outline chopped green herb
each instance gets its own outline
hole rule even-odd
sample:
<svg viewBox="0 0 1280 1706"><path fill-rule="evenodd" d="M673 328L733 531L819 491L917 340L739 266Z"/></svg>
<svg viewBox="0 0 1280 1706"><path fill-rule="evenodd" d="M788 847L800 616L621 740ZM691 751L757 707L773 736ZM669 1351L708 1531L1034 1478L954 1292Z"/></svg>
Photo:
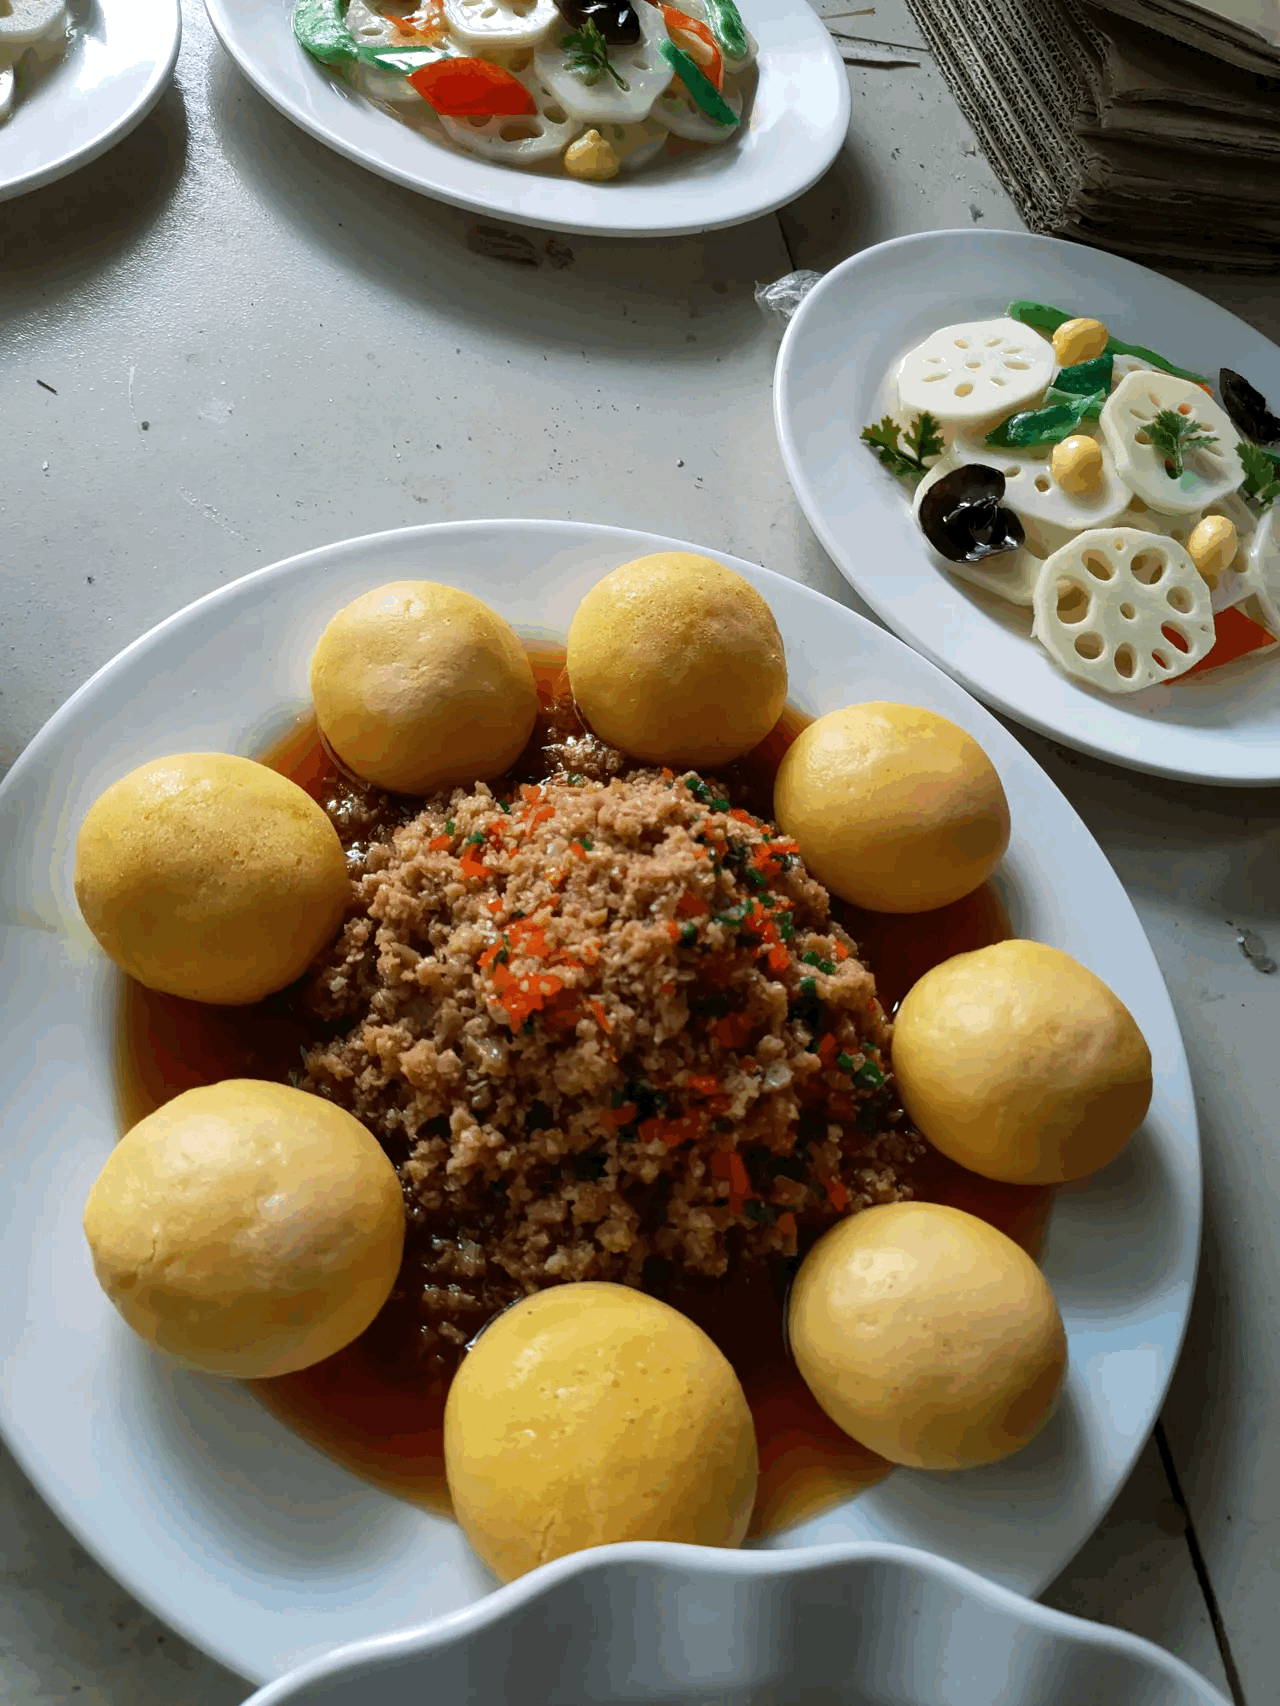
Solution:
<svg viewBox="0 0 1280 1706"><path fill-rule="evenodd" d="M861 436L885 467L899 477L917 479L927 471L924 458L940 454L944 448L939 422L926 411L915 417L905 434L888 414L878 424L863 429Z"/></svg>
<svg viewBox="0 0 1280 1706"><path fill-rule="evenodd" d="M468 846L479 845L485 843L487 838L485 834L480 831L476 831L464 841L464 846Z"/></svg>
<svg viewBox="0 0 1280 1706"><path fill-rule="evenodd" d="M814 951L808 951L802 957L803 963L813 966L826 975L833 975L836 969L835 963L820 956Z"/></svg>
<svg viewBox="0 0 1280 1706"><path fill-rule="evenodd" d="M578 844L587 852L593 851L594 843L591 837L587 836L581 836L577 838Z"/></svg>
<svg viewBox="0 0 1280 1706"><path fill-rule="evenodd" d="M1241 441L1237 448L1240 461L1244 471L1243 488L1245 495L1264 508L1280 496L1280 458L1255 445Z"/></svg>
<svg viewBox="0 0 1280 1706"><path fill-rule="evenodd" d="M565 55L566 68L581 78L587 86L593 86L606 74L611 76L619 89L629 92L629 85L616 70L610 61L604 36L595 22L588 18L579 29L571 32L562 38L560 45Z"/></svg>
<svg viewBox="0 0 1280 1706"><path fill-rule="evenodd" d="M885 1075L877 1064L867 1059L853 1074L855 1082L864 1088L871 1089L881 1088L885 1081Z"/></svg>
<svg viewBox="0 0 1280 1706"><path fill-rule="evenodd" d="M508 815L510 814L511 808L509 801L505 800L500 800L499 803L501 810Z"/></svg>
<svg viewBox="0 0 1280 1706"><path fill-rule="evenodd" d="M845 1052L841 1052L837 1057L836 1064L839 1069L848 1074L852 1074L855 1069L855 1062L852 1056Z"/></svg>
<svg viewBox="0 0 1280 1706"><path fill-rule="evenodd" d="M756 890L766 888L767 880L759 870L752 868L745 871L745 880L750 887Z"/></svg>
<svg viewBox="0 0 1280 1706"><path fill-rule="evenodd" d="M1216 436L1205 431L1193 418L1183 415L1176 409L1162 409L1146 427L1146 432L1152 443L1165 457L1165 471L1170 479L1179 479L1184 471L1184 457L1186 453L1218 444Z"/></svg>
<svg viewBox="0 0 1280 1706"><path fill-rule="evenodd" d="M711 804L712 811L723 812L729 810L731 802L727 799L712 799Z"/></svg>
<svg viewBox="0 0 1280 1706"><path fill-rule="evenodd" d="M446 820L446 823L444 827L445 833L451 835L455 833L455 820Z"/></svg>
<svg viewBox="0 0 1280 1706"><path fill-rule="evenodd" d="M692 923L687 923L682 927L679 940L681 945L688 946L696 943L698 936L697 926Z"/></svg>
<svg viewBox="0 0 1280 1706"><path fill-rule="evenodd" d="M795 935L795 926L793 916L789 908L778 918L778 928L780 937L784 943L793 942Z"/></svg>
<svg viewBox="0 0 1280 1706"><path fill-rule="evenodd" d="M707 785L693 772L682 779L687 789L695 798L704 803L710 802L710 791Z"/></svg>
<svg viewBox="0 0 1280 1706"><path fill-rule="evenodd" d="M806 997L815 998L817 994L817 989L816 980L811 977L802 978L799 986L801 994Z"/></svg>

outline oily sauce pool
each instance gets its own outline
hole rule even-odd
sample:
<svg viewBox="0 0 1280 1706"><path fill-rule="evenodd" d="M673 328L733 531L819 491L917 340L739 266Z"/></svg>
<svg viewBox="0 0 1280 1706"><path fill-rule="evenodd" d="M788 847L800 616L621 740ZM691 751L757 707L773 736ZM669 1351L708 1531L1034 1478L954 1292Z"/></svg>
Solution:
<svg viewBox="0 0 1280 1706"><path fill-rule="evenodd" d="M785 1345L784 1324L789 1264L772 1271L741 1272L722 1281L683 1280L663 1295L698 1323L725 1353L739 1375L754 1417L760 1452L760 1482L751 1535L767 1534L819 1513L886 1477L892 1466L848 1438L821 1411L797 1372ZM391 1300L365 1335L337 1355L300 1373L252 1383L256 1396L302 1436L379 1487L419 1504L447 1512L442 1427L448 1376L425 1377L405 1353L410 1302ZM122 1130L185 1090L234 1076L287 1080L316 1036L314 1019L306 1023L291 1008L289 992L244 1009L214 1008L158 994L122 977L120 985L116 1082ZM878 915L835 903L833 907L875 975L880 999L891 1014L919 975L952 955L1009 938L1009 925L995 890L987 884L971 897L930 914ZM1034 1255L1038 1252L1051 1205L1051 1188L1006 1186L980 1179L931 1152L916 1174L917 1196L960 1207L998 1226ZM301 785L351 831L362 807L307 718L263 760ZM546 774L566 742L584 735L567 695L563 648L530 648L544 714L518 770ZM755 814L771 818L772 782L784 751L809 720L789 706L765 742L728 772Z"/></svg>

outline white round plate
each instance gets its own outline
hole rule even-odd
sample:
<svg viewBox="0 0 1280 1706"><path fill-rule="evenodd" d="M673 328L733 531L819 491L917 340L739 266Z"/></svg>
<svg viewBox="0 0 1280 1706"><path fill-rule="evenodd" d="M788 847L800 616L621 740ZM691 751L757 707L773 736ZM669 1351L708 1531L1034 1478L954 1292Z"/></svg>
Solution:
<svg viewBox="0 0 1280 1706"><path fill-rule="evenodd" d="M291 34L291 0L205 0L207 13L223 45L261 94L293 121L329 147L397 183L470 211L568 233L636 237L687 235L732 226L776 210L808 189L829 168L845 139L851 106L847 73L826 28L804 0L743 0L744 21L759 43L758 84L740 136L731 142L655 165L623 181L595 184L537 174L471 157L422 135L375 107L307 55Z"/></svg>
<svg viewBox="0 0 1280 1706"><path fill-rule="evenodd" d="M308 658L330 615L361 592L389 580L426 576L473 590L527 633L563 635L582 594L615 565L656 550L705 548L607 527L545 521L475 522L416 528L332 545L253 574L202 599L138 640L73 696L25 751L0 789L0 1099L5 1186L0 1222L0 1424L17 1458L68 1527L136 1597L223 1664L258 1682L348 1640L412 1628L471 1605L494 1586L450 1521L379 1493L299 1439L242 1387L175 1368L130 1333L97 1288L80 1224L85 1196L118 1135L113 1098L113 1017L118 981L78 918L72 889L73 837L89 804L108 783L145 760L174 751L216 749L255 755L286 732L308 705ZM1201 1218L1198 1134L1186 1062L1171 1004L1140 924L1107 860L1069 804L1017 742L964 691L890 635L801 585L715 552L760 588L774 609L787 649L793 702L816 715L861 698L891 698L935 709L968 728L993 758L1010 801L1014 833L1000 879L1016 931L1069 950L1109 983L1133 1011L1153 1050L1156 1086L1148 1120L1125 1155L1104 1173L1058 1195L1043 1260L1069 1331L1071 1366L1063 1403L1043 1434L1010 1462L942 1477L901 1471L867 1494L767 1542L771 1549L881 1540L936 1552L1026 1594L1041 1590L1097 1525L1141 1449L1169 1381L1188 1314Z"/></svg>
<svg viewBox="0 0 1280 1706"><path fill-rule="evenodd" d="M74 33L64 54L25 91L20 89L11 117L0 125L0 202L56 181L98 157L135 127L150 112L171 78L181 42L180 0L69 0L68 9Z"/></svg>
<svg viewBox="0 0 1280 1706"><path fill-rule="evenodd" d="M913 522L907 488L880 465L859 434L876 416L881 385L901 354L948 322L998 316L1016 299L1033 299L1101 320L1122 340L1143 345L1215 382L1222 365L1241 371L1280 408L1280 349L1222 307L1132 262L1073 243L1012 232L963 230L908 236L867 249L831 271L803 301L782 342L775 375L775 424L783 460L802 509L823 545L856 591L894 631L990 705L1045 735L1128 768L1208 784L1280 784L1280 656L1253 656L1205 675L1123 697L1106 695L1063 674L1029 634L1029 617L950 575Z"/></svg>

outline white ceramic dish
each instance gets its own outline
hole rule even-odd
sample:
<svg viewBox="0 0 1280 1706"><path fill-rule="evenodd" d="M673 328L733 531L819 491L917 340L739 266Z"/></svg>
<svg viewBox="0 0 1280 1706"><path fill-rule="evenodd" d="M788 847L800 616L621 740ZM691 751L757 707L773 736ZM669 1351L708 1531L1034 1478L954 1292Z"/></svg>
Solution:
<svg viewBox="0 0 1280 1706"><path fill-rule="evenodd" d="M657 549L699 549L654 536L568 522L449 523L336 544L253 574L208 596L139 639L76 694L23 753L0 790L0 1092L6 1188L0 1213L0 1294L16 1302L0 1318L0 1425L22 1465L71 1530L137 1597L222 1663L259 1682L335 1645L462 1613L494 1586L451 1522L377 1492L297 1438L244 1388L173 1368L133 1337L98 1291L79 1223L84 1199L117 1135L112 1086L116 974L93 945L75 907L71 878L75 830L91 802L110 781L153 755L202 748L257 754L288 730L307 703L307 660L330 614L362 591L389 580L424 576L471 588L527 632L562 635L584 591L617 564ZM1067 802L1013 738L960 688L894 638L803 586L726 557L764 592L787 645L793 701L816 715L858 698L894 698L936 709L970 729L997 765L1012 808L1013 837L1001 879L1015 931L1064 947L1111 984L1134 1013L1153 1049L1156 1091L1144 1130L1110 1170L1058 1195L1043 1261L1069 1329L1071 1369L1059 1413L1030 1447L1001 1466L942 1477L900 1472L862 1497L767 1542L772 1550L866 1541L915 1545L951 1558L1024 1593L1039 1591L1094 1529L1143 1445L1174 1366L1187 1315L1197 1256L1201 1204L1198 1135L1186 1061L1168 995L1138 920L1107 860Z"/></svg>
<svg viewBox="0 0 1280 1706"><path fill-rule="evenodd" d="M545 1567L445 1625L359 1644L301 1668L255 1694L246 1706L388 1706L461 1706L500 1701L510 1706L816 1706L1138 1706L1228 1706L1223 1697L1181 1662L1135 1636L1046 1609L942 1560L902 1547L867 1545L783 1557L646 1546L613 1547Z"/></svg>
<svg viewBox="0 0 1280 1706"><path fill-rule="evenodd" d="M628 237L677 236L732 226L772 211L804 192L829 168L846 136L850 107L848 76L827 30L803 0L747 0L744 19L759 44L759 81L740 137L728 143L654 166L626 180L597 185L493 164L435 143L367 102L303 51L290 32L291 0L204 0L216 34L251 82L280 111L327 146L395 182L469 211L563 232Z"/></svg>
<svg viewBox="0 0 1280 1706"><path fill-rule="evenodd" d="M899 357L931 331L952 321L997 316L1015 299L1034 299L1102 319L1121 339L1142 344L1214 379L1223 364L1244 373L1277 404L1280 399L1280 349L1233 315L1195 293L1127 260L1072 243L1011 232L964 230L904 237L863 251L830 272L802 303L782 342L775 377L775 422L783 460L801 506L826 550L861 597L898 634L989 704L1043 734L1126 767L1211 784L1280 784L1280 658L1250 657L1190 681L1164 684L1124 698L1104 695L1062 673L1029 635L1029 618L948 574L911 519L909 494L860 441L861 430L873 420L881 384Z"/></svg>
<svg viewBox="0 0 1280 1706"><path fill-rule="evenodd" d="M180 47L181 17L178 0L68 0L74 33L65 53L24 90L20 88L13 113L0 127L0 202L60 179L99 156L136 126L150 112L170 80Z"/></svg>

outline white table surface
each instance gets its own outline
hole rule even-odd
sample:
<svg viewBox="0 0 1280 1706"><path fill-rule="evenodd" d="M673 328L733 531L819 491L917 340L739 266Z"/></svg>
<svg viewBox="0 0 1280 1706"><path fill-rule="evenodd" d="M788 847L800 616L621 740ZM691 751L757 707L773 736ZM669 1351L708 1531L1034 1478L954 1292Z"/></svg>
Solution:
<svg viewBox="0 0 1280 1706"><path fill-rule="evenodd" d="M822 0L850 55L915 62L849 67L855 101L848 144L834 171L793 208L728 234L646 245L502 231L383 183L297 132L254 93L214 42L198 0L184 0L186 34L175 86L135 135L77 176L0 209L0 773L80 682L158 619L246 571L329 540L417 522L483 516L564 516L662 530L754 559L858 606L799 515L773 444L769 387L780 329L754 306L753 287L802 265L822 269L881 238L943 226L1019 226L899 0L854 14L848 0ZM1045 1596L1052 1604L1156 1639L1249 1706L1275 1701L1280 1670L1280 1246L1273 1223L1280 1178L1280 984L1244 957L1236 933L1255 930L1280 958L1280 793L1195 789L1128 774L1021 735L1098 836L1137 906L1170 985L1196 1082L1205 1154L1206 1226L1201 1276L1188 1342L1157 1434L1103 1527ZM250 1690L155 1622L79 1549L6 1456L0 1458L0 1701L19 1706L233 1706ZM1280 273L1271 281L1183 277L1280 340Z"/></svg>

